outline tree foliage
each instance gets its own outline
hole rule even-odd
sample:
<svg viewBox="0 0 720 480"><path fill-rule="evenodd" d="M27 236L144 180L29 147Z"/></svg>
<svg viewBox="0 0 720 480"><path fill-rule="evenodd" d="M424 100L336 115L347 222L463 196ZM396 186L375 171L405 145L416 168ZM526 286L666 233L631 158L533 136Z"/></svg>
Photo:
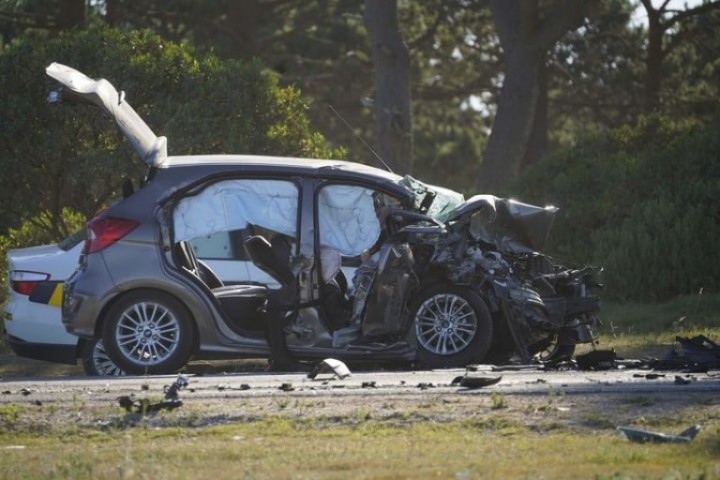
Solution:
<svg viewBox="0 0 720 480"><path fill-rule="evenodd" d="M5 302L8 287L7 282L8 278L7 271L7 254L10 249L32 246L51 244L81 230L84 226L86 217L65 207L60 214L61 222L57 223L57 216L46 211L24 220L17 228L11 228L0 237L0 282L0 305Z"/></svg>
<svg viewBox="0 0 720 480"><path fill-rule="evenodd" d="M561 207L551 238L550 251L567 260L590 261L605 268L606 295L620 299L663 300L675 295L696 292L701 288L717 291L720 285L716 267L720 259L717 241L720 236L720 140L717 121L704 125L693 122L672 122L662 116L643 117L636 126L626 126L589 137L573 147L559 151L523 172L515 187L523 198L543 204L553 204Z"/></svg>
<svg viewBox="0 0 720 480"><path fill-rule="evenodd" d="M296 89L279 86L276 78L258 62L221 61L212 55L199 55L188 43L169 43L150 31L133 31L127 34L107 27L62 34L55 37L39 34L18 39L0 57L0 111L4 112L0 125L0 182L7 187L0 190L0 209L5 227L18 224L20 218L45 210L60 222L62 208L68 206L88 216L92 214L115 195L124 178L140 178L145 168L109 119L103 117L98 108L48 105L46 98L53 82L44 74L45 66L54 61L67 64L93 77L104 77L126 92L128 100L157 134L168 136L169 154L224 153L270 154L309 157L342 156L342 152L327 148L323 137L310 129L303 100Z"/></svg>
<svg viewBox="0 0 720 480"><path fill-rule="evenodd" d="M591 257L607 267L616 296L648 297L647 271L657 277L657 296L692 287L714 283L689 274L682 264L696 265L676 252L706 252L705 233L716 233L704 220L715 215L701 195L691 195L686 185L707 185L708 171L697 162L716 163L701 146L714 146L704 125L717 125L720 91L720 0L707 0L678 9L664 0L602 0L590 3L576 23L582 1L398 0L397 24L409 50L413 175L474 194L480 166L492 156L503 170L498 186L520 171L520 183L482 193L515 194L527 201L550 201L562 208L552 246L557 254L581 260ZM352 0L221 0L210 2L199 0L103 0L85 3L84 19L70 15L81 28L93 28L103 21L127 31L150 29L164 40L146 33L129 33L134 50L91 32L86 45L65 52L66 63L88 67L91 75L107 77L125 91L156 132L169 136L171 153L202 151L244 151L321 155L328 150L314 129L322 131L332 144L349 146L348 159L379 165L356 137L377 149L373 106L384 85L375 85L372 46L364 20L365 3ZM4 185L19 185L20 192L40 192L42 208L53 211L66 204L87 203L78 208L87 213L105 201L122 176L142 173L128 167L129 148L94 114L82 109L49 108L43 101L48 85L41 71L49 57L37 60L56 40L50 39L69 22L59 20L64 5L78 5L77 0L0 0L0 28L5 43L32 30L35 39L11 46L0 61L12 69L0 81L8 96L0 97L4 115L0 122L0 173ZM67 176L69 158L77 159L95 180L87 183ZM663 283L659 269L674 264L686 276ZM533 101L511 115L499 115L528 94ZM10 194L0 198L3 215L16 215ZM660 185L672 185L681 195L660 194ZM273 106L272 112L248 108L264 102ZM60 121L66 122L54 135L44 130ZM270 75L251 58L260 58L275 74ZM651 245L642 240L660 238L660 232L674 232ZM18 135L18 146L8 144L7 135ZM514 94L501 91L514 85L523 87ZM653 262L662 254L676 263ZM673 123L650 116L658 112ZM231 60L246 60L241 68ZM233 111L253 113L233 117ZM309 100L304 104L298 90Z"/></svg>
<svg viewBox="0 0 720 480"><path fill-rule="evenodd" d="M539 101L534 115L523 114L523 121L511 121L508 135L494 147L488 147L488 138L499 107L514 102L518 95L499 96L511 63L511 45L529 44L531 51L542 42L501 42L502 12L523 4L529 8L517 9L527 21L509 22L510 30L523 28L525 40L568 18L581 2L558 0L523 2L497 2L493 12L490 0L428 0L421 2L398 1L398 25L410 49L413 134L413 173L418 176L444 171L448 185L463 190L474 189L485 150L502 161L514 150L525 151L520 167L559 146L572 144L578 135L635 121L639 115L658 111L667 116L713 116L718 104L718 35L720 2L713 0L675 10L662 0L603 0L591 3L579 29L568 28L548 49L544 62L520 62L521 78L537 80ZM167 40L192 42L200 50L212 51L221 58L260 58L277 73L281 85L294 85L309 99L307 113L315 128L336 145L351 146L348 158L367 163L378 163L354 137L360 134L373 148L378 146L372 107L377 90L373 78L373 62L363 18L364 3L350 0L257 0L204 2L200 0L103 0L85 3L85 29L103 21L124 29L150 28ZM6 41L29 28L55 32L63 10L78 0L0 0L0 28ZM653 19L661 34L661 69L649 69L654 43L649 29ZM650 77L659 83L659 103L648 108L645 91ZM645 13L648 23L638 24L635 9ZM329 106L351 125L350 130ZM531 70L541 72L537 79Z"/></svg>
<svg viewBox="0 0 720 480"><path fill-rule="evenodd" d="M376 80L376 86L373 104L377 126L378 152L385 162L391 165L393 170L402 174L412 173L412 124L410 110L410 67L409 50L398 28L396 0L366 0L364 18L370 41Z"/></svg>

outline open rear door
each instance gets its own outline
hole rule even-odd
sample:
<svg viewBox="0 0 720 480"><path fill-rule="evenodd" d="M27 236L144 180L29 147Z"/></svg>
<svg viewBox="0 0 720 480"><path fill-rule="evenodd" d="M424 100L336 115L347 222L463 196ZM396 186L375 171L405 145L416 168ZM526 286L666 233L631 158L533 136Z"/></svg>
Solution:
<svg viewBox="0 0 720 480"><path fill-rule="evenodd" d="M97 105L113 118L122 132L128 139L135 150L150 167L157 167L163 164L167 157L167 141L165 136L157 137L149 127L135 111L125 100L124 92L118 92L112 84L104 79L91 79L84 74L70 67L57 63L52 63L46 69L47 75L56 80L62 85L59 89L51 91L48 98L49 103L65 101L72 101Z"/></svg>

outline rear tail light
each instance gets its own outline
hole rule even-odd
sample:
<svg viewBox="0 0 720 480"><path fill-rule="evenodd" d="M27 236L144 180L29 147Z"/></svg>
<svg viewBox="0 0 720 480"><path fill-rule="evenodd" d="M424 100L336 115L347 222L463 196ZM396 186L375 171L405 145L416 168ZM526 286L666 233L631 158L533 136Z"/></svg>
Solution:
<svg viewBox="0 0 720 480"><path fill-rule="evenodd" d="M9 278L12 290L22 295L30 295L39 282L45 281L50 278L50 274L39 272L16 270L10 272Z"/></svg>
<svg viewBox="0 0 720 480"><path fill-rule="evenodd" d="M85 242L82 253L86 254L99 252L124 237L139 225L137 221L110 216L105 217L97 217L93 219L87 224L88 236Z"/></svg>

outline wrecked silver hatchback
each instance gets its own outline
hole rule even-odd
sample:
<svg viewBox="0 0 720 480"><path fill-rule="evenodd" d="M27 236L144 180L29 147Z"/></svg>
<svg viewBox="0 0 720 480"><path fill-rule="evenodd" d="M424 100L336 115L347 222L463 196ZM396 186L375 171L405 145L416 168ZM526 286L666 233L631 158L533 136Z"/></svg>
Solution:
<svg viewBox="0 0 720 480"><path fill-rule="evenodd" d="M465 199L459 193L375 168L346 161L241 155L168 156L165 137L157 137L128 104L126 95L104 80L94 80L67 66L52 64L47 73L62 84L49 100L93 104L112 118L148 166L147 177L138 189L126 189L125 197L88 222L88 234L77 271L64 283L63 322L69 333L88 338L101 338L114 362L125 371L138 374L171 373L193 358L268 357L279 371L303 367L298 362L331 358L347 361L380 361L413 363L427 367L453 367L486 361L502 361L515 354L525 361L558 359L572 355L576 344L593 341L592 327L599 323L596 268L572 269L556 265L541 252L556 210L485 195ZM239 282L223 283L215 267L231 268ZM212 267L197 257L214 259Z"/></svg>

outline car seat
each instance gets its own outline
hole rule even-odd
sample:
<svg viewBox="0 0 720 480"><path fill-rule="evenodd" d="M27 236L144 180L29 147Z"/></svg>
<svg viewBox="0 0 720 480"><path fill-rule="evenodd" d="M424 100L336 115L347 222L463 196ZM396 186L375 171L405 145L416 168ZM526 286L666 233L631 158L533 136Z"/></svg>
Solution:
<svg viewBox="0 0 720 480"><path fill-rule="evenodd" d="M180 266L197 278L208 288L221 307L226 316L228 326L238 334L246 335L253 331L262 331L264 328L257 312L264 307L268 297L268 290L266 286L253 284L225 285L207 264L198 259L191 244L185 240L176 244L175 253Z"/></svg>

